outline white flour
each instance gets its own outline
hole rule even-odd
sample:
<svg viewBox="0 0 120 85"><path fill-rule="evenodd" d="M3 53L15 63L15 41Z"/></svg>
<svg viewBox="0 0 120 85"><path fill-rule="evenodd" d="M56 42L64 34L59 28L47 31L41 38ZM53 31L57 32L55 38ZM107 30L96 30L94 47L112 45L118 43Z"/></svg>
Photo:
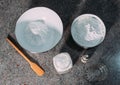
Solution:
<svg viewBox="0 0 120 85"><path fill-rule="evenodd" d="M93 47L101 43L103 40L104 39L106 30L104 25L97 17L93 15L85 14L86 15L82 15L77 18L72 24L72 26L71 30L73 39L77 42L76 43L85 48Z"/></svg>
<svg viewBox="0 0 120 85"><path fill-rule="evenodd" d="M59 30L58 30L54 27L48 24L47 24L43 21L38 20L36 21L26 23L28 24L24 23L22 24L26 24L24 28L25 28L24 30L23 37L22 41L25 48L26 48L32 52L32 50L36 51L40 51L38 50L39 48L41 52L43 52L52 48L56 45L61 37L61 34ZM22 26L21 24L20 26Z"/></svg>
<svg viewBox="0 0 120 85"><path fill-rule="evenodd" d="M101 34L96 32L95 28L88 23L89 24L85 25L85 27L87 31L85 38L86 41L89 41L101 38L103 36Z"/></svg>
<svg viewBox="0 0 120 85"><path fill-rule="evenodd" d="M26 35L26 40L27 38L32 45L38 44L36 45L42 45L40 44L45 43L46 40L44 39L46 39L48 34L47 35L48 31L48 27L43 23L45 22L36 21L35 22L31 22L29 23L27 28L26 29L26 33L25 37Z"/></svg>

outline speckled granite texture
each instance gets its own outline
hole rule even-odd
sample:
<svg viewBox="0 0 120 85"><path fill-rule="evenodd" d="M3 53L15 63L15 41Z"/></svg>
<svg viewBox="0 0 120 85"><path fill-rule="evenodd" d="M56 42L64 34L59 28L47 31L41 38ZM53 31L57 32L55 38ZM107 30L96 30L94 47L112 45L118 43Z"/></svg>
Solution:
<svg viewBox="0 0 120 85"><path fill-rule="evenodd" d="M119 85L120 81L120 55L119 57L120 49L120 38L120 6L120 0L0 0L0 85ZM16 22L20 15L27 10L33 7L37 7L38 6L43 6L48 7L57 12L58 14L61 18L64 24L64 34L62 39L57 45L57 46L47 52L43 53L36 54L32 54L28 52L31 56L34 59L38 62L40 66L42 66L45 71L45 75L41 77L38 77L31 69L26 61L6 42L6 38L9 33L14 33L15 27ZM90 13L95 14L101 18L104 22L106 26L107 30L107 34L105 39L103 43L102 43L98 46L94 48L89 49L86 53L91 55L92 56L86 65L81 62L79 57L83 49L77 45L76 44L71 37L70 30L70 25L69 25L73 20L73 19L79 15L86 13ZM52 58L56 55L61 52L66 52L70 53L71 57L73 60L74 65L70 72L67 73L62 75L57 74L57 73L53 65ZM96 65L101 62L107 64L107 66L109 70L109 74L107 79L103 81L99 82L88 82L85 78L86 70L90 69L91 67Z"/></svg>

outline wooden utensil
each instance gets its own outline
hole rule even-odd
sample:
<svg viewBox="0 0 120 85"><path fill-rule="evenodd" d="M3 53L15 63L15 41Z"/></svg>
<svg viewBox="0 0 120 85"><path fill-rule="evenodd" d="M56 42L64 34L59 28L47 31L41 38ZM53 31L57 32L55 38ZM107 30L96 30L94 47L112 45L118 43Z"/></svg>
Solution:
<svg viewBox="0 0 120 85"><path fill-rule="evenodd" d="M38 76L42 76L45 72L44 73L43 69L40 68L37 64L33 62L29 59L27 57L19 48L15 45L14 44L9 38L5 39L8 41L11 46L15 48L18 53L29 63L32 69Z"/></svg>

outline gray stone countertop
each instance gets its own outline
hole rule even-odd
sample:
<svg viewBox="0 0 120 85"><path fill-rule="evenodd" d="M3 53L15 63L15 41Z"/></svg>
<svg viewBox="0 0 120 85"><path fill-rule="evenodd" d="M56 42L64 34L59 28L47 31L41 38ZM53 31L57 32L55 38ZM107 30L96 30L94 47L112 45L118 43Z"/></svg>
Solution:
<svg viewBox="0 0 120 85"><path fill-rule="evenodd" d="M120 0L68 0L0 0L0 85L119 85L120 81L120 28ZM16 22L20 15L26 11L27 10L33 7L37 7L38 6L43 6L48 7L57 12L59 16L60 16L64 24L64 34L60 42L52 49L48 51L43 53L33 54L28 52L28 53L31 57L33 59L38 62L38 63L45 71L45 72L44 76L40 77L35 74L31 69L28 64L17 52L17 51L6 42L6 38L9 33L14 33L15 27ZM75 43L72 38L70 32L70 25L74 18L85 13L91 13L96 15L100 17L103 21L104 22L107 29L107 33L104 41L98 46L87 50L86 54L90 54L91 58L89 59L88 63L84 64L80 61L80 56L83 50L83 48L82 48ZM74 64L73 68L67 73L62 75L57 74L57 73L53 65L53 64L52 60L54 56L62 52L66 52L70 53L72 59ZM92 82L88 82L85 78L86 70L87 70L94 66L98 64L99 63L103 63L108 67L109 73L107 78L103 81Z"/></svg>

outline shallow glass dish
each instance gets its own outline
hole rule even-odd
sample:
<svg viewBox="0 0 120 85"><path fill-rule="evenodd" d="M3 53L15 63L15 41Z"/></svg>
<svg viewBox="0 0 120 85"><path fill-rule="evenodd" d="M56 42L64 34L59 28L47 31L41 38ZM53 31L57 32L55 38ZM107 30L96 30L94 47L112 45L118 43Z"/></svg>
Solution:
<svg viewBox="0 0 120 85"><path fill-rule="evenodd" d="M81 15L74 19L74 20L71 27L71 33L73 38L76 43L82 47L87 48L85 49L90 48L98 45L104 40L106 33L106 28L103 22L98 16L91 14L84 14L82 15Z"/></svg>
<svg viewBox="0 0 120 85"><path fill-rule="evenodd" d="M25 49L33 53L43 52L47 51L51 49L55 46L56 46L58 42L59 42L62 37L63 31L63 24L60 18L57 13L50 9L45 7L37 7L30 9L21 15L16 24L15 33L18 43Z"/></svg>

